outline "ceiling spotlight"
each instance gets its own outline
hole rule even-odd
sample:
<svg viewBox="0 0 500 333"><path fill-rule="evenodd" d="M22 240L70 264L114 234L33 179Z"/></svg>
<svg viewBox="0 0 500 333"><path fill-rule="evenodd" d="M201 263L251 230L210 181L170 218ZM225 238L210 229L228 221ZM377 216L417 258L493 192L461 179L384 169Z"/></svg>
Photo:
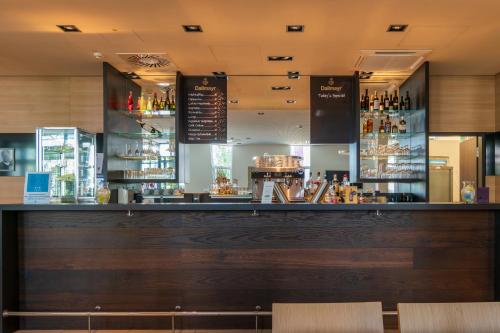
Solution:
<svg viewBox="0 0 500 333"><path fill-rule="evenodd" d="M95 51L94 50L93 55L96 59L99 59L103 57L101 56L103 56L101 52Z"/></svg>
<svg viewBox="0 0 500 333"><path fill-rule="evenodd" d="M57 27L61 29L64 32L82 32L74 25L57 25Z"/></svg>
<svg viewBox="0 0 500 333"><path fill-rule="evenodd" d="M359 78L362 79L369 79L372 77L369 75L360 75Z"/></svg>
<svg viewBox="0 0 500 333"><path fill-rule="evenodd" d="M182 26L185 32L203 32L202 27L199 25L184 25Z"/></svg>
<svg viewBox="0 0 500 333"><path fill-rule="evenodd" d="M134 72L122 72L122 73L126 78L131 79L141 79L141 77Z"/></svg>
<svg viewBox="0 0 500 333"><path fill-rule="evenodd" d="M170 83L166 82L161 82L156 84L161 87L166 87L170 86Z"/></svg>
<svg viewBox="0 0 500 333"><path fill-rule="evenodd" d="M291 104L295 104L296 102L296 100L286 100L286 103Z"/></svg>
<svg viewBox="0 0 500 333"><path fill-rule="evenodd" d="M304 25L287 25L287 32L304 32Z"/></svg>
<svg viewBox="0 0 500 333"><path fill-rule="evenodd" d="M239 102L239 100L235 99L231 100L229 100L229 103L234 104L238 104Z"/></svg>
<svg viewBox="0 0 500 333"><path fill-rule="evenodd" d="M298 79L300 78L300 74L299 71L288 71L288 78L291 79Z"/></svg>
<svg viewBox="0 0 500 333"><path fill-rule="evenodd" d="M227 74L226 73L222 71L217 71L219 72L212 72L213 75L217 78L227 78Z"/></svg>
<svg viewBox="0 0 500 333"><path fill-rule="evenodd" d="M264 114L264 112L259 112L257 113L259 116L263 116Z"/></svg>
<svg viewBox="0 0 500 333"><path fill-rule="evenodd" d="M404 32L408 26L407 24L392 24L388 26L387 32Z"/></svg>
<svg viewBox="0 0 500 333"><path fill-rule="evenodd" d="M272 88L271 86L272 90L278 91L279 90L291 90L291 86L272 86Z"/></svg>
<svg viewBox="0 0 500 333"><path fill-rule="evenodd" d="M268 56L268 61L291 61L293 60L293 56Z"/></svg>

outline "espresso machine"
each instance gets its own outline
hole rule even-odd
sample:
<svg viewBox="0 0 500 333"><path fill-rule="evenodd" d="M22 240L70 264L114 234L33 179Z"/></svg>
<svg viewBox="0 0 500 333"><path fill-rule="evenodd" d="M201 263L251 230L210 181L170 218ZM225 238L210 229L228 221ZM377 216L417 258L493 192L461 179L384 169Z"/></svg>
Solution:
<svg viewBox="0 0 500 333"><path fill-rule="evenodd" d="M304 202L304 170L301 166L301 158L297 156L281 155L265 155L254 157L256 167L249 167L251 183L252 195L252 201L261 201L265 181L272 181L275 183L275 190L273 196L273 201L290 202Z"/></svg>

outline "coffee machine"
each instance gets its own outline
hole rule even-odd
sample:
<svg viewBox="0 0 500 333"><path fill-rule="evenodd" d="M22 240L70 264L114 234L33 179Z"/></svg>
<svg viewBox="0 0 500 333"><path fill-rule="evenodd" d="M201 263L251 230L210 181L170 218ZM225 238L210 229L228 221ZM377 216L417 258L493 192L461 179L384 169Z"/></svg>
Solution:
<svg viewBox="0 0 500 333"><path fill-rule="evenodd" d="M253 158L257 166L249 168L251 182L252 196L252 201L260 201L262 198L262 194L264 186L264 182L269 181L273 181L278 188L278 194L282 194L285 198L280 198L273 194L273 201L284 200L287 202L304 202L304 177L305 179L304 169L300 166L301 158L297 156L279 155L266 155Z"/></svg>

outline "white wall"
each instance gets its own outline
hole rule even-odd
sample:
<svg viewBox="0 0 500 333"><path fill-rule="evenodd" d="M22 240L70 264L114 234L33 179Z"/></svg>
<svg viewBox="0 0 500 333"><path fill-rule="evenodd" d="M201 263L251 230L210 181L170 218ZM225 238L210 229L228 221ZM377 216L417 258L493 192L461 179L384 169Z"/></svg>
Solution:
<svg viewBox="0 0 500 333"><path fill-rule="evenodd" d="M211 181L211 159L210 144L190 144L188 148L189 152L186 157L186 162L188 166L184 168L186 180L185 187L186 192L190 193L195 192L204 192L209 188Z"/></svg>
<svg viewBox="0 0 500 333"><path fill-rule="evenodd" d="M319 171L323 177L326 170L349 170L349 156L343 155L339 155L337 151L342 150L348 151L350 145L334 144L327 145L311 145L311 171L314 177ZM342 175L338 175L338 177L342 177Z"/></svg>

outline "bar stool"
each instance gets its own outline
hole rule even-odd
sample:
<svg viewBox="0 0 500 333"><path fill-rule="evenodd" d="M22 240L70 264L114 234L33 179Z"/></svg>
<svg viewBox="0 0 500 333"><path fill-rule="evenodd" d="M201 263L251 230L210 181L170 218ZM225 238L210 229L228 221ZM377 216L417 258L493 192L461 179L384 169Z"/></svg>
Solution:
<svg viewBox="0 0 500 333"><path fill-rule="evenodd" d="M400 333L437 333L441 332L466 333L481 333L500 332L500 302L479 302L475 303L398 303L399 322Z"/></svg>
<svg viewBox="0 0 500 333"><path fill-rule="evenodd" d="M384 333L383 323L382 306L380 302L367 302L365 303L301 303L297 304L287 303L279 303L273 304L272 313L272 329L273 333L332 333L338 332L376 333Z"/></svg>

